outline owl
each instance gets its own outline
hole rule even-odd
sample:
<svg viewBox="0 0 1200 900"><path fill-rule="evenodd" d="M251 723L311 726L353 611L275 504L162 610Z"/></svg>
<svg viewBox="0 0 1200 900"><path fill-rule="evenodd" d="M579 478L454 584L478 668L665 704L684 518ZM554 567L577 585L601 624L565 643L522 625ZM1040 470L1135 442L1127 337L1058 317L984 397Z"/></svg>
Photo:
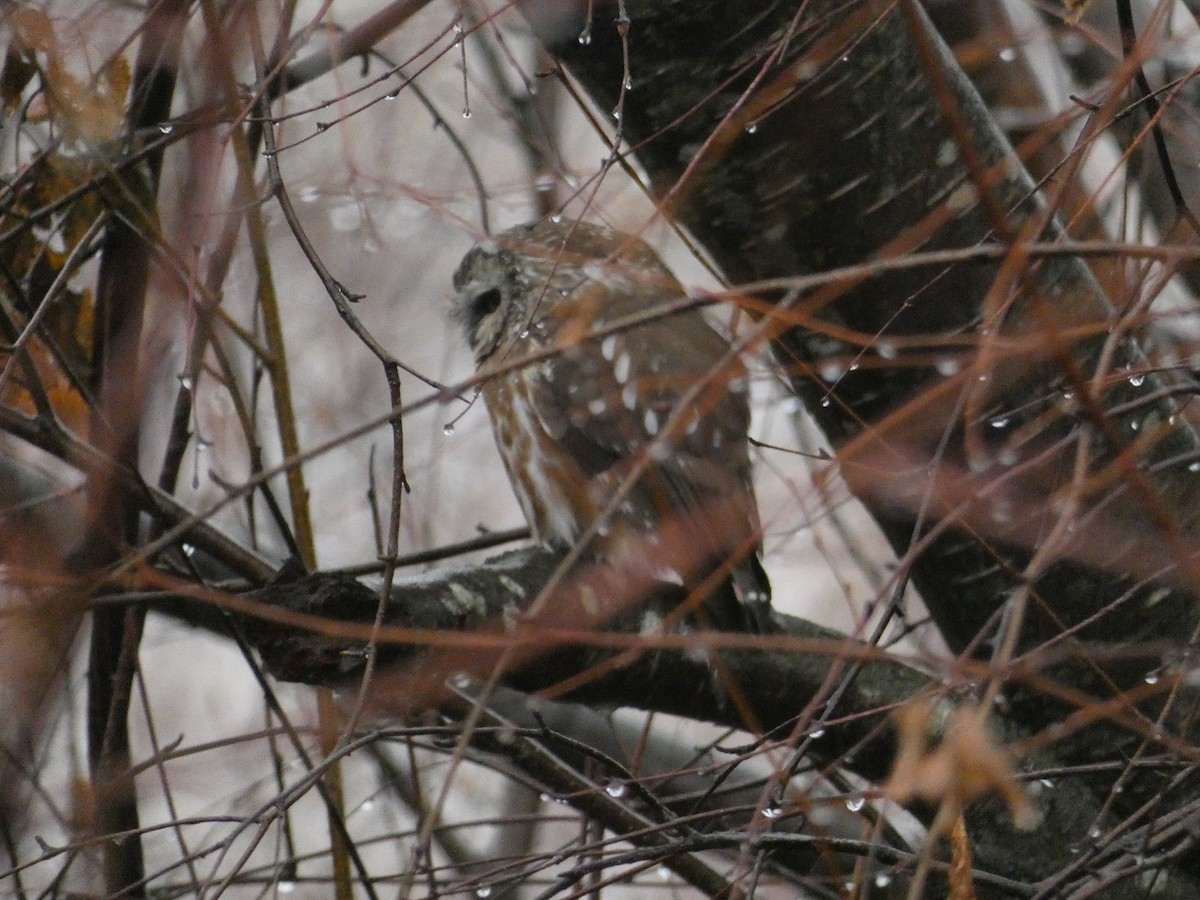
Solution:
<svg viewBox="0 0 1200 900"><path fill-rule="evenodd" d="M497 371L480 386L497 444L520 505L537 540L554 547L572 548L590 528L602 548L606 541L639 539L651 559L664 527L685 536L689 552L700 559L683 586L720 582L703 600L707 624L726 630L769 630L770 587L760 562L760 527L752 485L747 433L750 420L747 373L726 339L694 308L655 317L655 308L687 297L682 287L647 243L596 224L545 221L515 228L468 252L454 276L455 310L481 372Z"/></svg>

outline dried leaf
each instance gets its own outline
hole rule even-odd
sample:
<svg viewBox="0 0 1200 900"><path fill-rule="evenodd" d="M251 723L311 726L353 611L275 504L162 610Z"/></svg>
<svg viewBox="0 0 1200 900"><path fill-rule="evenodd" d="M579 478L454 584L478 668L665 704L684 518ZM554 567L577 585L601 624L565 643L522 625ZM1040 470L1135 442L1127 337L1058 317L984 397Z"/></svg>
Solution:
<svg viewBox="0 0 1200 900"><path fill-rule="evenodd" d="M972 877L973 857L963 815L959 814L956 818L950 834L951 851L952 853L949 874L949 900L976 900Z"/></svg>
<svg viewBox="0 0 1200 900"><path fill-rule="evenodd" d="M35 51L50 52L57 46L52 21L45 13L28 6L19 9L10 21L16 39L21 45Z"/></svg>
<svg viewBox="0 0 1200 900"><path fill-rule="evenodd" d="M1064 0L1065 14L1065 21L1070 25L1077 25L1087 10L1092 5L1093 0Z"/></svg>
<svg viewBox="0 0 1200 900"><path fill-rule="evenodd" d="M34 338L25 345L25 351L32 362L38 383L58 418L72 430L81 431L86 429L89 411L86 400L79 392L42 341ZM22 367L18 367L15 377L9 379L0 395L0 404L31 416L38 412L28 384L29 373Z"/></svg>
<svg viewBox="0 0 1200 900"><path fill-rule="evenodd" d="M936 705L926 701L918 701L901 708L896 714L899 747L893 770L884 788L885 795L899 803L906 803L917 798L939 805L941 812L931 831L932 838L946 834L961 811L977 798L991 792L1000 793L1019 825L1032 815L1028 799L1015 778L1010 755L996 744L986 725L985 715L977 708L957 707L945 719L944 728L935 727Z"/></svg>
<svg viewBox="0 0 1200 900"><path fill-rule="evenodd" d="M84 80L73 74L55 33L53 22L44 13L26 9L19 11L13 20L16 43L28 53L44 55L42 70L48 106L47 112L75 133L90 141L110 140L116 137L123 124L125 107L131 81L130 67L124 56L117 56L109 66Z"/></svg>

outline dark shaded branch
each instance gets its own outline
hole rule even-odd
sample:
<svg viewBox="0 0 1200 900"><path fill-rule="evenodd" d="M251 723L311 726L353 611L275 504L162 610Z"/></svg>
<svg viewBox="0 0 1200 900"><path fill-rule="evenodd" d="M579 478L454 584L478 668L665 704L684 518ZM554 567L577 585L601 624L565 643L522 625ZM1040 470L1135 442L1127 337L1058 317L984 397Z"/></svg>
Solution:
<svg viewBox="0 0 1200 900"><path fill-rule="evenodd" d="M330 71L341 62L366 53L373 49L377 43L427 5L428 0L395 0L352 29L331 39L329 46L291 65L285 72L281 85L284 90L295 89Z"/></svg>
<svg viewBox="0 0 1200 900"><path fill-rule="evenodd" d="M397 711L422 709L421 700L448 696L440 684L459 671L487 677L496 654L507 647L527 647L529 652L505 676L506 682L527 692L542 692L596 704L636 706L743 728L748 724L721 683L726 680L744 694L755 719L767 730L788 726L826 677L833 658L862 659L862 669L837 712L839 725L829 729L823 753L841 754L865 739L869 745L856 754L856 763L868 777L880 777L890 762L891 743L877 729L889 709L931 686L928 676L840 634L797 618L776 614L780 634L765 636L706 633L646 635L588 631L588 623L605 615L560 618L554 612L524 620L517 609L555 575L562 553L529 547L503 555L481 566L397 578L380 635L379 665L386 670L373 683L377 709ZM377 592L344 575L319 574L271 585L246 597L278 614L279 624L253 619L245 627L275 677L314 684L351 684L362 670L367 637L378 606ZM597 567L565 582L552 607L561 610L607 607L619 626L636 627L638 617L619 611L625 600L604 594L602 585L621 582L617 573ZM624 666L604 670L619 652L636 651ZM591 669L596 675L564 691L564 683ZM720 657L721 677L716 678L710 658ZM312 618L286 620L289 612Z"/></svg>
<svg viewBox="0 0 1200 900"><path fill-rule="evenodd" d="M779 634L764 636L715 633L642 634L622 595L626 580L599 566L564 581L542 617L519 614L555 573L562 554L528 547L474 567L397 578L378 647L379 673L372 682L373 713L383 717L408 715L434 705L461 710L461 691L492 679L498 659L514 660L501 681L523 691L605 707L631 706L745 729L751 720L783 741L814 728L796 718L814 696L822 696L829 673L838 661L856 660L861 666L834 708L822 717L820 733L810 744L811 756L879 781L889 769L895 750L887 713L896 706L939 689L939 682L865 644L800 619L776 614ZM344 575L319 574L276 583L245 598L262 607L241 606L250 639L257 645L268 670L282 679L356 687L378 603L376 592ZM1052 795L1037 801L1042 826L1031 832L1015 830L1003 805L987 800L970 811L979 849L997 874L1032 879L1066 865L1071 859L1066 841L1047 841L1046 834L1079 834L1089 826L1093 800L1083 778L1060 778ZM995 717L1007 743L1031 736L1019 707ZM1055 765L1052 753L1029 754L1023 764L1034 771ZM588 631L589 622L603 623L607 612L616 631ZM576 615L564 622L560 614L571 609Z"/></svg>

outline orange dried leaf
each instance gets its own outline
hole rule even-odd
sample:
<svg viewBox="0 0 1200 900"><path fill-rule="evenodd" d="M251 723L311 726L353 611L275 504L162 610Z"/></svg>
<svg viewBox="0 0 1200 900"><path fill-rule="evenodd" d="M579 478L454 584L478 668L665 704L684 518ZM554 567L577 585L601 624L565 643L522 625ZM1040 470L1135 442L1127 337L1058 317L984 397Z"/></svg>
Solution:
<svg viewBox="0 0 1200 900"><path fill-rule="evenodd" d="M35 339L26 344L25 351L33 363L41 388L56 414L68 428L80 432L86 429L88 418L88 409L86 401L79 393L43 343ZM38 411L28 388L22 368L17 367L18 377L9 380L0 399L4 405L31 416Z"/></svg>
<svg viewBox="0 0 1200 900"><path fill-rule="evenodd" d="M963 815L959 814L956 818L950 834L951 852L951 860L949 874L949 900L976 900L972 877L973 857Z"/></svg>
<svg viewBox="0 0 1200 900"><path fill-rule="evenodd" d="M70 429L78 433L85 432L88 425L88 407L83 397L66 380L61 380L47 389L51 404L60 420Z"/></svg>
<svg viewBox="0 0 1200 900"><path fill-rule="evenodd" d="M918 701L901 708L895 715L899 735L897 756L892 772L884 786L885 795L899 803L920 799L936 804L953 817L977 798L991 792L1000 793L1019 825L1032 814L1028 799L1015 778L1010 754L996 744L986 725L985 716L976 708L960 707L950 713L936 745L933 727L935 708L931 702ZM948 817L939 827L943 829L951 825Z"/></svg>
<svg viewBox="0 0 1200 900"><path fill-rule="evenodd" d="M10 22L17 39L22 45L36 51L49 52L56 48L56 43L52 21L43 11L27 7L17 9Z"/></svg>
<svg viewBox="0 0 1200 900"><path fill-rule="evenodd" d="M127 59L123 56L116 56L105 73L108 84L108 94L123 106L131 85L131 68Z"/></svg>
<svg viewBox="0 0 1200 900"><path fill-rule="evenodd" d="M1064 0L1065 14L1065 21L1070 25L1077 25L1087 10L1092 5L1093 0Z"/></svg>

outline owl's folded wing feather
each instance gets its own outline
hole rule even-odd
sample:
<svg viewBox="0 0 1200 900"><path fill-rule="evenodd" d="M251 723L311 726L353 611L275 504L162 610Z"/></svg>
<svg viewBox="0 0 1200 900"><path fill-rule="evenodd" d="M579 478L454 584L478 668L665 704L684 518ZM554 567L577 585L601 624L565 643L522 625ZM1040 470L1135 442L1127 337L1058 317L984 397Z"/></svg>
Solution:
<svg viewBox="0 0 1200 900"><path fill-rule="evenodd" d="M747 438L750 414L746 393L746 373L740 362L729 356L729 344L695 312L688 312L572 346L526 372L529 395L540 424L586 475L599 509L620 492L626 492L612 516L645 532L672 521L697 537L714 564L723 564L732 554L731 579L740 609L726 611L737 616L736 624L721 614L721 626L763 628L769 602L769 587L758 560L759 522L753 493Z"/></svg>

